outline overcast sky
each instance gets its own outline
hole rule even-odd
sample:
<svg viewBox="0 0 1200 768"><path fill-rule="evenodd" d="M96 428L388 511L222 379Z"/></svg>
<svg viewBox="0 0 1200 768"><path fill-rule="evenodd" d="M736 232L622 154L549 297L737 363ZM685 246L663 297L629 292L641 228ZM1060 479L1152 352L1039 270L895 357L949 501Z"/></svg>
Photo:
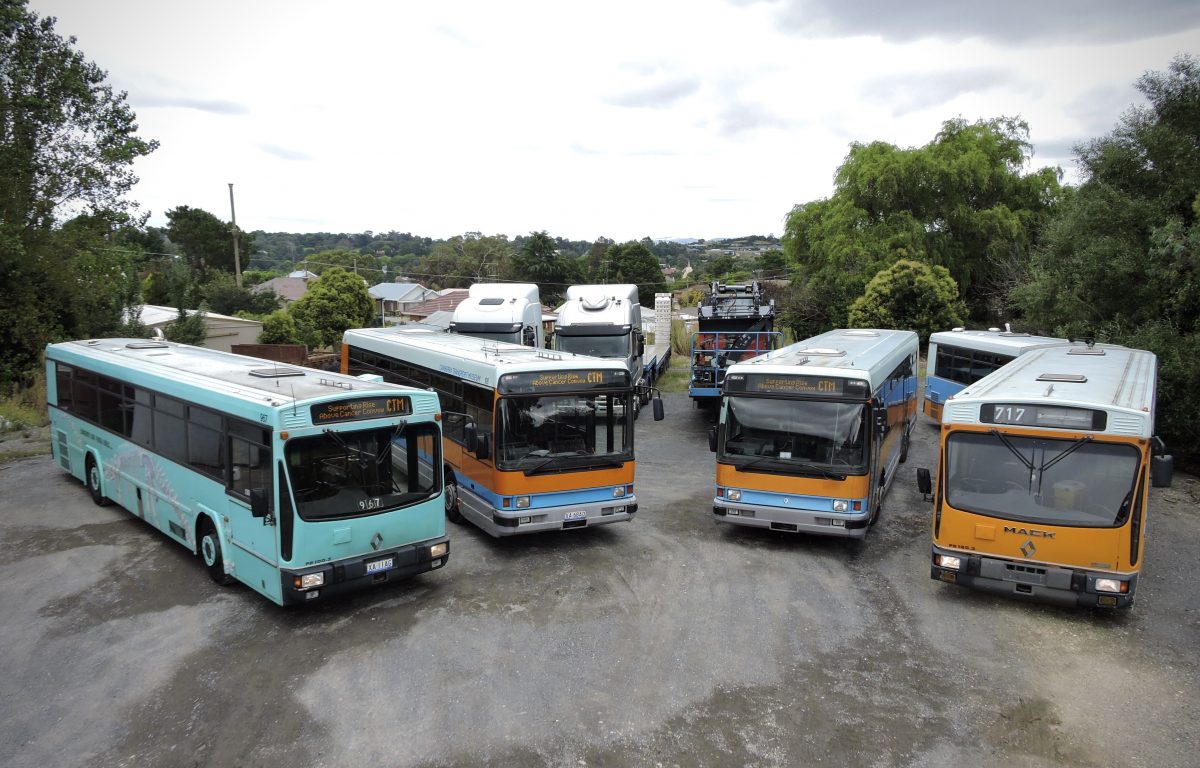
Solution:
<svg viewBox="0 0 1200 768"><path fill-rule="evenodd" d="M1176 53L1200 54L1200 1L1012 0L1003 3L810 0L553 1L327 2L310 1L30 0L33 11L58 18L57 31L103 68L137 113L142 135L162 145L135 166L141 180L132 194L156 226L165 224L165 211L184 204L230 219L229 182L234 184L238 225L247 230L306 232L401 231L440 239L469 231L514 236L540 231L574 240L779 235L791 206L831 195L834 174L852 142L886 141L906 148L927 144L946 119L1021 116L1030 124L1035 166L1059 165L1073 181L1072 144L1105 134L1138 98L1132 83L1147 70L1164 70Z"/></svg>

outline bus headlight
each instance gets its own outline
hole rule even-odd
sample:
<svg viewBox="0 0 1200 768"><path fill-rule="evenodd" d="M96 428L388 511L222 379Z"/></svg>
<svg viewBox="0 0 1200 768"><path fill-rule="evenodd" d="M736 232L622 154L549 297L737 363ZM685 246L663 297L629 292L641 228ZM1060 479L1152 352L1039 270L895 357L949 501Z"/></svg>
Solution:
<svg viewBox="0 0 1200 768"><path fill-rule="evenodd" d="M299 590L306 590L318 587L323 586L324 582L324 572L319 572L315 573L305 574L294 577L294 587Z"/></svg>
<svg viewBox="0 0 1200 768"><path fill-rule="evenodd" d="M740 489L727 489L725 493L726 498L731 501L740 501L741 497L741 493Z"/></svg>
<svg viewBox="0 0 1200 768"><path fill-rule="evenodd" d="M1117 579L1103 578L1097 578L1094 584L1097 592L1123 593L1127 591L1128 587L1126 582Z"/></svg>
<svg viewBox="0 0 1200 768"><path fill-rule="evenodd" d="M529 508L530 504L530 496L516 496L515 499L515 507L519 509L525 509Z"/></svg>
<svg viewBox="0 0 1200 768"><path fill-rule="evenodd" d="M625 487L623 486L613 487L612 498L622 498L625 494Z"/></svg>
<svg viewBox="0 0 1200 768"><path fill-rule="evenodd" d="M943 555L935 555L935 563L939 566L946 569L959 570L962 564L961 558L957 556Z"/></svg>
<svg viewBox="0 0 1200 768"><path fill-rule="evenodd" d="M832 507L833 511L836 512L843 513L848 511L849 505L848 500L833 500Z"/></svg>
<svg viewBox="0 0 1200 768"><path fill-rule="evenodd" d="M429 554L431 558L439 558L445 556L448 551L448 543L443 542L434 545L430 547Z"/></svg>

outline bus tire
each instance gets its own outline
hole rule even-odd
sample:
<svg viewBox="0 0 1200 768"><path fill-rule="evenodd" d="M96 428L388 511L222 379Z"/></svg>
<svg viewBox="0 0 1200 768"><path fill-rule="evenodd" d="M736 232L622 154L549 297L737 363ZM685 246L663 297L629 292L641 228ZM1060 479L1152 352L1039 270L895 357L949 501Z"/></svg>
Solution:
<svg viewBox="0 0 1200 768"><path fill-rule="evenodd" d="M460 508L461 501L459 497L459 491L457 482L453 472L446 470L446 479L444 487L445 505L445 512L447 519L456 524L464 524L465 520L461 513Z"/></svg>
<svg viewBox="0 0 1200 768"><path fill-rule="evenodd" d="M910 439L910 433L906 428L902 441L901 449L900 450L899 463L905 463L907 459Z"/></svg>
<svg viewBox="0 0 1200 768"><path fill-rule="evenodd" d="M201 517L199 528L199 551L209 576L216 584L224 586L232 583L233 578L224 571L223 556L219 536L213 523L208 517Z"/></svg>
<svg viewBox="0 0 1200 768"><path fill-rule="evenodd" d="M102 478L100 469L94 457L89 454L85 466L86 476L86 484L94 503L99 506L107 506L112 503L111 499L106 498L102 491Z"/></svg>

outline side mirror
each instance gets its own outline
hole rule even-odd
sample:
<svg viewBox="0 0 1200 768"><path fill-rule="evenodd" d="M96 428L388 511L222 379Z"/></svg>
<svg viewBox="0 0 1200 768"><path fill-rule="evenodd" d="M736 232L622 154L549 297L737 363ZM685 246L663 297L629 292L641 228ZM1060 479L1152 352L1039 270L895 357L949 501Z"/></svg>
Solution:
<svg viewBox="0 0 1200 768"><path fill-rule="evenodd" d="M708 436L709 451L715 453L717 450L717 426L709 427Z"/></svg>
<svg viewBox="0 0 1200 768"><path fill-rule="evenodd" d="M644 355L645 349L645 340L643 336L639 335L637 345L637 355L640 357Z"/></svg>
<svg viewBox="0 0 1200 768"><path fill-rule="evenodd" d="M665 418L664 404L660 397L655 397L652 402L653 414L653 419L656 421L661 421Z"/></svg>
<svg viewBox="0 0 1200 768"><path fill-rule="evenodd" d="M249 490L250 506L252 517L259 518L266 518L269 513L269 499L267 491L261 488L254 488Z"/></svg>
<svg viewBox="0 0 1200 768"><path fill-rule="evenodd" d="M464 438L465 448L470 452L476 452L478 445L478 431L475 423L468 423L464 429Z"/></svg>
<svg viewBox="0 0 1200 768"><path fill-rule="evenodd" d="M479 434L477 437L477 446L475 450L476 457L481 460L486 460L490 458L490 446L489 439L487 434Z"/></svg>
<svg viewBox="0 0 1200 768"><path fill-rule="evenodd" d="M926 468L918 468L916 471L918 491L927 499L931 496L932 490L932 483L930 470Z"/></svg>
<svg viewBox="0 0 1200 768"><path fill-rule="evenodd" d="M1166 447L1164 441L1157 435L1151 438L1151 481L1152 487L1171 487L1173 467L1173 456L1166 453Z"/></svg>
<svg viewBox="0 0 1200 768"><path fill-rule="evenodd" d="M874 414L874 422L877 433L884 434L888 431L887 414L885 410L877 410Z"/></svg>

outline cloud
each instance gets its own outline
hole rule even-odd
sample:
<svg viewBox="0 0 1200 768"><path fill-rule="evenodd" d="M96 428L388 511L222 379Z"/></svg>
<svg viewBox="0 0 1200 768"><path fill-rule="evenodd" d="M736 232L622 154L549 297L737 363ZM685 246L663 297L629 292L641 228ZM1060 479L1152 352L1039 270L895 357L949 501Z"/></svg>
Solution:
<svg viewBox="0 0 1200 768"><path fill-rule="evenodd" d="M697 92L700 86L699 79L692 77L678 77L630 89L607 99L610 104L623 107L664 109Z"/></svg>
<svg viewBox="0 0 1200 768"><path fill-rule="evenodd" d="M282 159L292 161L307 161L312 159L311 155L302 152L291 150L271 144L260 144L259 147L263 152Z"/></svg>
<svg viewBox="0 0 1200 768"><path fill-rule="evenodd" d="M1023 45L1037 42L1062 44L1127 42L1181 32L1200 27L1200 4L1192 0L1050 0L1012 0L1002 3L976 3L959 0L925 0L911 4L889 0L862 0L853 3L842 0L769 0L785 29L836 37L869 35L900 43L929 38L952 40L979 38L1011 45Z"/></svg>
<svg viewBox="0 0 1200 768"><path fill-rule="evenodd" d="M742 103L734 103L721 110L717 116L717 126L720 133L723 137L732 137L756 130L767 128L788 128L788 122L771 111L761 106Z"/></svg>
<svg viewBox="0 0 1200 768"><path fill-rule="evenodd" d="M937 72L890 75L869 80L862 86L862 96L865 101L889 107L895 116L901 116L942 105L964 94L985 92L993 89L1012 84L1014 79L1008 72L997 68L978 67Z"/></svg>
<svg viewBox="0 0 1200 768"><path fill-rule="evenodd" d="M236 102L221 100L213 100L182 97L160 96L140 96L131 100L137 108L182 108L222 115L234 115L249 114L250 110L244 105Z"/></svg>

